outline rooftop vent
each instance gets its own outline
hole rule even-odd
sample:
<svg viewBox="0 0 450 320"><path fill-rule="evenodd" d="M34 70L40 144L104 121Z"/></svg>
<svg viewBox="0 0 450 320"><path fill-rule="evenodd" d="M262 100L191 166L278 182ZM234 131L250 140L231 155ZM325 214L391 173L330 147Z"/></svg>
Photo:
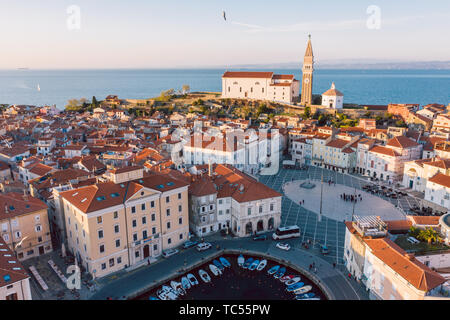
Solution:
<svg viewBox="0 0 450 320"><path fill-rule="evenodd" d="M102 201L106 200L105 196L100 196L96 198L97 200L98 201Z"/></svg>
<svg viewBox="0 0 450 320"><path fill-rule="evenodd" d="M10 275L4 275L3 278L5 282L7 282L11 280L11 279Z"/></svg>
<svg viewBox="0 0 450 320"><path fill-rule="evenodd" d="M81 201L81 203L84 203L87 199L88 198L83 198Z"/></svg>
<svg viewBox="0 0 450 320"><path fill-rule="evenodd" d="M112 198L119 197L119 194L117 193L112 193L111 196Z"/></svg>

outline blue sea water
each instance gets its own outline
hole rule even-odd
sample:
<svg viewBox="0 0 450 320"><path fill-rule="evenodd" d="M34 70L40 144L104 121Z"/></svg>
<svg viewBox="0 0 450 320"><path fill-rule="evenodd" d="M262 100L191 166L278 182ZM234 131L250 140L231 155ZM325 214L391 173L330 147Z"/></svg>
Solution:
<svg viewBox="0 0 450 320"><path fill-rule="evenodd" d="M192 91L221 91L221 76L225 70L221 69L124 69L120 70L0 70L0 104L57 105L58 108L64 108L68 100L74 98L86 98L90 100L94 95L99 101L111 93L117 95L121 98L134 98L139 99L157 96L160 92L171 88L180 89L183 84L189 84ZM336 88L344 93L344 102L349 103L370 104L407 103L418 103L422 105L430 103L437 103L446 104L450 103L450 70L332 70L318 69L314 73L313 94L320 94L329 89L331 82L335 82ZM301 73L300 69L289 69L269 70L278 73L294 74L297 79L301 78ZM41 90L37 90L38 84Z"/></svg>

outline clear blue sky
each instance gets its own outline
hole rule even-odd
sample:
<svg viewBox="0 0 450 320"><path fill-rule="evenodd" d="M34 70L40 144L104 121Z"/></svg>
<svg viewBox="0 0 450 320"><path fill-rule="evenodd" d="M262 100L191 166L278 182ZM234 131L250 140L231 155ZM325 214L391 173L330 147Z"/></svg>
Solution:
<svg viewBox="0 0 450 320"><path fill-rule="evenodd" d="M0 69L21 67L40 68L129 68L223 66L242 64L256 64L301 61L306 46L307 36L311 32L316 60L344 59L419 60L450 60L450 0L389 0L308 1L300 0L166 0L162 1L142 0L55 0L33 1L1 0L0 5L1 54ZM366 10L369 5L378 5L381 10L381 29L372 31L365 26L368 15ZM81 30L69 31L65 24L69 16L66 11L70 5L78 5L81 10ZM226 10L227 22L222 19L222 10Z"/></svg>

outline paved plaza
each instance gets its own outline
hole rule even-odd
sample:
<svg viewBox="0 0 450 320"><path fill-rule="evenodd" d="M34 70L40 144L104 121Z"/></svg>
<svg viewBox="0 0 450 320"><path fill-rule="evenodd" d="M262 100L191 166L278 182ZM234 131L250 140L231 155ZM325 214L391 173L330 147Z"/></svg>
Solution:
<svg viewBox="0 0 450 320"><path fill-rule="evenodd" d="M315 209L320 203L319 201L308 208L306 206L311 199L304 197L305 206L299 206L298 201L292 201L288 196L284 196L282 200L282 226L291 225L298 225L301 229L301 239L293 244L302 249L302 243L310 240L313 244L312 251L320 256L319 250L322 245L326 245L329 250L329 254L322 257L330 263L337 262L338 265L343 266L343 255L345 235L345 225L343 222L344 218L337 220L331 218L329 213L325 214L325 209L321 210L324 214L321 221L318 221ZM324 186L326 181L333 180L336 184L336 190L342 187L348 188L354 192L356 188L358 194L363 192L362 186L372 183L364 178L316 167L308 167L307 170L285 169L280 169L276 175L266 176L258 176L259 181L284 194L283 187L287 182L292 182L310 179L320 183L323 174ZM413 205L420 205L419 200L413 197L407 196L396 199L392 199L373 195L381 200L391 203L393 207L397 206L400 213L398 216L401 220L401 213L407 213ZM337 206L341 200L334 197L334 202ZM359 203L355 208L355 214L358 215L358 211ZM327 193L324 191L324 199L329 198ZM326 201L332 204L333 200ZM315 192L320 192L320 188ZM337 191L338 196L341 192Z"/></svg>
<svg viewBox="0 0 450 320"><path fill-rule="evenodd" d="M405 215L390 202L384 200L379 197L363 191L343 185L324 182L322 186L322 193L321 190L321 181L311 180L311 182L316 186L310 189L302 188L300 184L310 181L310 180L293 180L285 183L283 187L284 195L296 203L305 202L301 206L308 210L318 214L320 213L321 199L321 193L323 194L322 199L322 215L338 221L352 221L352 213L359 216L367 216L374 215L379 216L384 220L400 220L405 219ZM341 197L343 194L350 195L357 195L358 202L346 201Z"/></svg>

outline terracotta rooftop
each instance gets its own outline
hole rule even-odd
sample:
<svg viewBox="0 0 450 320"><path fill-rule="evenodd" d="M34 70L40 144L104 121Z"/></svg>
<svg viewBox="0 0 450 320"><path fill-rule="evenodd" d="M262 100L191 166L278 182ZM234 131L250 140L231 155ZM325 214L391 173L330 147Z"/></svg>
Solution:
<svg viewBox="0 0 450 320"><path fill-rule="evenodd" d="M386 155L394 157L399 156L399 154L395 151L394 150L383 146L379 146L377 145L370 149L370 152L372 152Z"/></svg>
<svg viewBox="0 0 450 320"><path fill-rule="evenodd" d="M442 174L443 173L438 173L431 178L427 181L438 184L447 188L450 188L450 176Z"/></svg>
<svg viewBox="0 0 450 320"><path fill-rule="evenodd" d="M258 72L238 71L234 72L230 71L228 71L224 73L222 77L225 78L272 78L273 76L273 72Z"/></svg>
<svg viewBox="0 0 450 320"><path fill-rule="evenodd" d="M406 148L415 147L419 145L419 144L405 136L397 136L393 138L389 140L388 139L386 146L389 146L397 148Z"/></svg>
<svg viewBox="0 0 450 320"><path fill-rule="evenodd" d="M40 210L47 209L47 205L42 201L29 195L24 197L24 195L20 193L14 192L9 192L11 193L0 194L0 220L1 220L35 212Z"/></svg>
<svg viewBox="0 0 450 320"><path fill-rule="evenodd" d="M10 285L16 282L29 278L29 276L22 265L16 258L14 254L7 245L4 241L2 237L0 237L0 288Z"/></svg>
<svg viewBox="0 0 450 320"><path fill-rule="evenodd" d="M377 239L364 239L365 243L369 246L373 254L403 278L416 288L422 291L427 292L446 282L446 279L439 274L433 271L415 258L414 256L408 254L390 239L384 238Z"/></svg>

